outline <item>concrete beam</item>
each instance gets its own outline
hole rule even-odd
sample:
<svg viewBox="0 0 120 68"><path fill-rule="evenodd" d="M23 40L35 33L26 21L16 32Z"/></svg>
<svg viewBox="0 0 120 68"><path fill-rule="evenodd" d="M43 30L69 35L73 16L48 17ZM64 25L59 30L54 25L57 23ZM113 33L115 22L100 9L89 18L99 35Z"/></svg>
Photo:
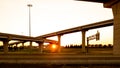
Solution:
<svg viewBox="0 0 120 68"><path fill-rule="evenodd" d="M56 43L54 44L58 43L58 41L49 39L44 39L43 38L44 42L52 43Z"/></svg>
<svg viewBox="0 0 120 68"><path fill-rule="evenodd" d="M59 35L67 34L75 32L78 32L84 30L88 30L98 28L109 26L112 26L114 21L112 20L114 19L109 19L111 20L107 20L103 21L90 24L76 27L63 30L51 33L43 35L36 37L37 38L44 38L51 37Z"/></svg>
<svg viewBox="0 0 120 68"><path fill-rule="evenodd" d="M104 3L110 0L75 0L78 1L84 1L93 2Z"/></svg>
<svg viewBox="0 0 120 68"><path fill-rule="evenodd" d="M20 35L10 34L4 33L0 33L0 39L8 39L13 40L26 41L43 41L43 40L38 38L26 36Z"/></svg>

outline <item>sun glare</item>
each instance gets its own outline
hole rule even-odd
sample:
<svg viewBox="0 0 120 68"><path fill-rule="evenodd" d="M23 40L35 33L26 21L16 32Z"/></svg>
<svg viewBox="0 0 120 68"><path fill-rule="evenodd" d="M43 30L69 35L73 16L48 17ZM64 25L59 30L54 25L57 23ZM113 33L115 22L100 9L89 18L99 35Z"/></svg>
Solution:
<svg viewBox="0 0 120 68"><path fill-rule="evenodd" d="M52 48L55 49L56 47L55 43L54 45L53 43Z"/></svg>

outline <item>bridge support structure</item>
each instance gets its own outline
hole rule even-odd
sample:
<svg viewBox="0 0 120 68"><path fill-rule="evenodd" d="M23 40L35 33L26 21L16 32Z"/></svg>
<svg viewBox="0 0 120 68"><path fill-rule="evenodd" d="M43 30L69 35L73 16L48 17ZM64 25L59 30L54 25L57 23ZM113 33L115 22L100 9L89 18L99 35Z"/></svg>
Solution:
<svg viewBox="0 0 120 68"><path fill-rule="evenodd" d="M43 42L35 42L38 43L39 47L39 50L41 54L43 51Z"/></svg>
<svg viewBox="0 0 120 68"><path fill-rule="evenodd" d="M114 23L114 36L113 43L114 41L113 46L114 44L113 49L113 54L119 54L120 56L120 0L109 0L108 2L104 3L104 7L107 8L112 8L113 11L114 21L113 25Z"/></svg>
<svg viewBox="0 0 120 68"><path fill-rule="evenodd" d="M24 49L24 43L26 42L22 42L22 46Z"/></svg>
<svg viewBox="0 0 120 68"><path fill-rule="evenodd" d="M3 44L4 54L7 54L8 52L8 48L9 40L7 39L3 39L2 42L3 40Z"/></svg>
<svg viewBox="0 0 120 68"><path fill-rule="evenodd" d="M18 47L18 43L16 43L16 47Z"/></svg>
<svg viewBox="0 0 120 68"><path fill-rule="evenodd" d="M32 52L32 42L31 40L29 45L30 53Z"/></svg>
<svg viewBox="0 0 120 68"><path fill-rule="evenodd" d="M120 54L120 1L118 2L117 2L113 5L112 6L113 13L114 17L114 40L113 53L116 54Z"/></svg>
<svg viewBox="0 0 120 68"><path fill-rule="evenodd" d="M85 53L86 52L85 47L85 45L86 41L85 43L86 39L85 41L86 35L86 30L82 30L82 52Z"/></svg>
<svg viewBox="0 0 120 68"><path fill-rule="evenodd" d="M57 35L58 39L58 48L59 46L58 51L59 52L61 52L61 35Z"/></svg>

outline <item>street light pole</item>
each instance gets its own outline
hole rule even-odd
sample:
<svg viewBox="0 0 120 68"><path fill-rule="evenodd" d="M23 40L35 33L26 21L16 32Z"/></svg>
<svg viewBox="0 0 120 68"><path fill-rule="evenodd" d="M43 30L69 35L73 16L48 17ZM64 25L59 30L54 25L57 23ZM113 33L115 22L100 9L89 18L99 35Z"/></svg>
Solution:
<svg viewBox="0 0 120 68"><path fill-rule="evenodd" d="M30 9L32 6L32 4L28 4L27 6L29 7L29 36L31 36L31 9Z"/></svg>
<svg viewBox="0 0 120 68"><path fill-rule="evenodd" d="M31 37L31 12L30 8L32 7L32 4L28 4L27 6L29 7L29 37ZM32 47L32 41L30 41L30 54L32 50L31 51Z"/></svg>

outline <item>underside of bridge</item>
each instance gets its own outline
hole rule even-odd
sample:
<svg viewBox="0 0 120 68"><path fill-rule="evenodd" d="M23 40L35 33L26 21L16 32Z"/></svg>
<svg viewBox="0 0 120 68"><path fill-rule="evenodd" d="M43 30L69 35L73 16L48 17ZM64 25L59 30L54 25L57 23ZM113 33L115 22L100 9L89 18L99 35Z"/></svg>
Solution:
<svg viewBox="0 0 120 68"><path fill-rule="evenodd" d="M93 2L104 3L109 1L111 0L76 0L79 1L86 1Z"/></svg>
<svg viewBox="0 0 120 68"><path fill-rule="evenodd" d="M75 0L78 1L83 1L94 2L99 3L103 3L104 7L107 8L112 8L113 5L119 2L119 0Z"/></svg>
<svg viewBox="0 0 120 68"><path fill-rule="evenodd" d="M120 0L76 0L79 1L83 1L96 2L103 3L104 7L107 8L112 8L113 12L114 20L114 39L112 40L114 40L113 44L114 42L113 53L116 54L120 54Z"/></svg>

